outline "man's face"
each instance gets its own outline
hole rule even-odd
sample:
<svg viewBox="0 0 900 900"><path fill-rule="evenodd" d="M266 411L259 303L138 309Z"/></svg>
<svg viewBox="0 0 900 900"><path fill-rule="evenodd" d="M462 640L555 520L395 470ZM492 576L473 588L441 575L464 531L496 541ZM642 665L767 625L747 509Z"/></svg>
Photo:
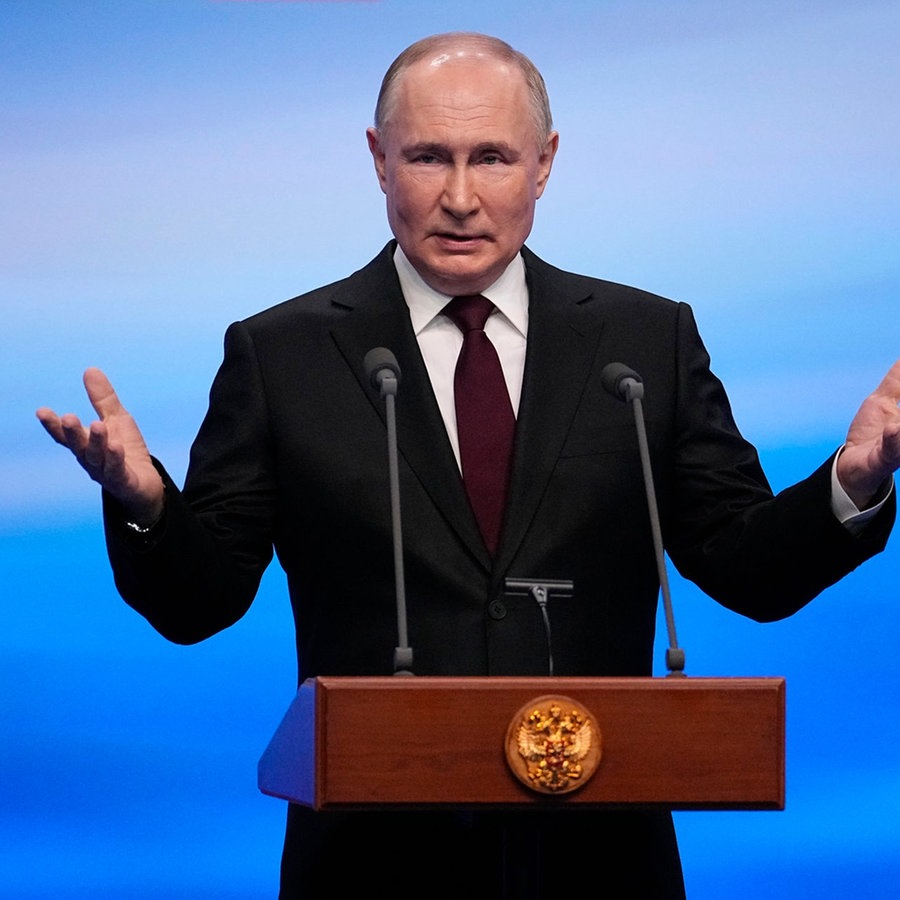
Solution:
<svg viewBox="0 0 900 900"><path fill-rule="evenodd" d="M368 139L379 181L387 199L387 214L392 231L410 262L431 287L449 296L479 293L495 281L520 249L532 227L535 203L544 190L557 146L557 133L537 138L524 77L519 68L488 58L466 55L441 58L439 64L425 59L410 66L398 82L392 113L381 134L369 128Z"/></svg>

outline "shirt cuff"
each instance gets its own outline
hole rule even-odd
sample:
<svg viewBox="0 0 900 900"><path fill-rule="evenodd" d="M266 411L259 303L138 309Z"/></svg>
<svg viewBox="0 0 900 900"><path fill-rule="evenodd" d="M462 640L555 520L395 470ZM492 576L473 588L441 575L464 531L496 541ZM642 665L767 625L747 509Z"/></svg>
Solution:
<svg viewBox="0 0 900 900"><path fill-rule="evenodd" d="M892 493L894 489L893 477L874 504L861 511L848 495L841 485L837 475L837 461L843 448L834 457L831 473L831 505L832 511L840 523L852 533L857 534L861 532L869 521L876 516Z"/></svg>

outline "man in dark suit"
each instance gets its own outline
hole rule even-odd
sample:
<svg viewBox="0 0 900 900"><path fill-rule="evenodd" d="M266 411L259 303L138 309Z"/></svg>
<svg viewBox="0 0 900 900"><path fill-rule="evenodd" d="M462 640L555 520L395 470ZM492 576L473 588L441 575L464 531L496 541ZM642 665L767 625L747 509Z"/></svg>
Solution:
<svg viewBox="0 0 900 900"><path fill-rule="evenodd" d="M84 382L100 420L86 429L75 416L39 410L40 420L103 487L109 553L121 595L171 641L194 643L233 623L247 610L274 549L287 574L296 625L300 676L390 674L396 624L383 403L363 368L366 351L384 346L396 354L403 377L397 406L406 578L415 671L419 675L545 674L551 649L557 675L650 675L658 585L631 411L602 388L601 372L609 362L622 361L640 372L646 386L645 412L666 546L679 570L728 607L763 621L789 615L884 545L894 517L892 474L900 464L900 362L855 417L842 450L808 479L773 498L753 448L739 434L687 307L629 288L556 270L523 247L558 147L542 80L530 61L495 39L474 35L445 35L420 41L399 56L386 76L368 141L396 240L351 277L232 325L182 492L150 453L102 372L89 369ZM477 814L318 814L291 806L282 869L282 896L324 896L371 887L393 865L419 896L527 897L620 882L630 897L684 896L670 816L653 813ZM470 432L456 421L454 371L466 340L453 317L451 298L485 296L492 311L483 327L516 418L513 455L498 488L478 489L501 502L501 520L486 524L477 516L484 496L467 496ZM575 595L551 605L552 649L537 605L504 592L509 577L572 580Z"/></svg>

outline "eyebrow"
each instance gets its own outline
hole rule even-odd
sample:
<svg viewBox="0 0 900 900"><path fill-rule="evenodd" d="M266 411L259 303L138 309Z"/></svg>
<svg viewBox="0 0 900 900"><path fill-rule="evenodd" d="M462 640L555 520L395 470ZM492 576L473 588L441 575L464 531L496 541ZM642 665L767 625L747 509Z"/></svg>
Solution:
<svg viewBox="0 0 900 900"><path fill-rule="evenodd" d="M420 142L402 147L402 152L407 155L411 154L426 153L441 153L446 152L447 147L435 142Z"/></svg>

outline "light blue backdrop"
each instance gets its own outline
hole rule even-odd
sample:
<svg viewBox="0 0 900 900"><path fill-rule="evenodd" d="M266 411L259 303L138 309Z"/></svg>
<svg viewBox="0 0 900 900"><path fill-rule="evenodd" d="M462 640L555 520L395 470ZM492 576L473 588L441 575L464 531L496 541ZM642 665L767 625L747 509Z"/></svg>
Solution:
<svg viewBox="0 0 900 900"><path fill-rule="evenodd" d="M562 146L529 244L558 265L641 286L693 304L716 369L729 386L738 422L759 447L773 484L780 489L808 472L838 444L859 401L900 353L898 234L900 223L900 11L896 2L768 0L585 0L581 2L204 2L200 0L5 0L0 6L0 263L2 414L0 418L0 561L4 627L0 633L0 896L12 898L274 898L285 805L255 791L255 762L292 696L296 677L289 610L280 573L272 570L252 611L230 631L194 648L171 647L118 599L105 566L97 490L43 434L32 413L39 404L88 414L79 379L88 364L106 369L154 449L180 479L228 322L349 272L375 254L389 235L363 137L383 70L401 48L426 33L467 28L499 34L534 58L547 78ZM788 680L787 810L780 813L684 813L677 815L690 897L702 898L892 898L900 881L900 793L897 538L886 552L787 622L760 627L726 612L672 576L676 613L691 675L785 675Z"/></svg>

